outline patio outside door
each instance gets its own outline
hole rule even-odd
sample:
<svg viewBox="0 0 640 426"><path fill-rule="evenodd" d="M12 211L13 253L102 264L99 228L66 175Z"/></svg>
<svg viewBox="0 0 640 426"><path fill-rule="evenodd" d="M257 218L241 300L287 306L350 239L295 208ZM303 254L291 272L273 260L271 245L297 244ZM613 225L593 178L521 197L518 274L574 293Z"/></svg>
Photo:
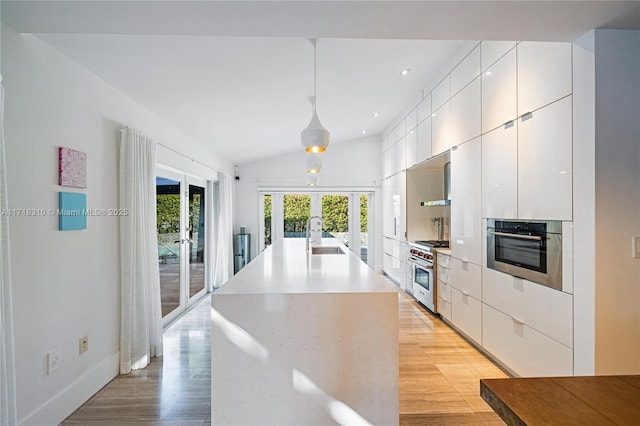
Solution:
<svg viewBox="0 0 640 426"><path fill-rule="evenodd" d="M164 325L168 324L206 293L206 239L207 195L206 180L158 167L156 181L156 195L157 199L156 210L158 246L158 257L160 276L162 312Z"/></svg>

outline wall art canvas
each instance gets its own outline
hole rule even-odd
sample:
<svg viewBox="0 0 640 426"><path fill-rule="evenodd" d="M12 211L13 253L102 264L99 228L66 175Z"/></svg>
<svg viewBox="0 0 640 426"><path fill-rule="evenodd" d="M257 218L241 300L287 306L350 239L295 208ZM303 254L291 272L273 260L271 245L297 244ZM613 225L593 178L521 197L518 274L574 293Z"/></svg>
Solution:
<svg viewBox="0 0 640 426"><path fill-rule="evenodd" d="M86 194L79 193L59 192L59 230L81 230L87 228L86 211Z"/></svg>
<svg viewBox="0 0 640 426"><path fill-rule="evenodd" d="M86 173L87 169L86 164L86 154L80 151L62 147L59 147L59 185L69 187L87 188L86 177Z"/></svg>

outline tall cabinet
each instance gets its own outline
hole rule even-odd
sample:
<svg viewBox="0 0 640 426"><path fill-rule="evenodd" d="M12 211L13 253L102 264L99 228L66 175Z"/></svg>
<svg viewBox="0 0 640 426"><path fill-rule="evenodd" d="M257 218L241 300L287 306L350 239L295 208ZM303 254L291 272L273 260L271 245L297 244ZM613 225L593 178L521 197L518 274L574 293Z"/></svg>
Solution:
<svg viewBox="0 0 640 426"><path fill-rule="evenodd" d="M486 218L563 221L564 281L572 281L573 134L572 49L569 43L483 41L474 47L469 53L399 125L387 134L396 144L382 143L394 160L385 160L383 190L385 249L385 272L399 282L404 275L396 269L405 241L406 216L402 204L406 199L402 190L405 176L397 167L403 160L406 168L450 150L451 172L451 193L450 252L438 258L438 307L442 318L516 375L539 376L573 374L573 307L572 282L563 283L563 292L486 268Z"/></svg>

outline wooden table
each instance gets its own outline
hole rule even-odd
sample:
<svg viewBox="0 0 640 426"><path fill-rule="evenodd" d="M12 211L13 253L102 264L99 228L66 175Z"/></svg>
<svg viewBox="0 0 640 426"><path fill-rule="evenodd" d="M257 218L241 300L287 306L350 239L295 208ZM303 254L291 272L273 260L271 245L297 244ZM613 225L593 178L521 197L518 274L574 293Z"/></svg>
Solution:
<svg viewBox="0 0 640 426"><path fill-rule="evenodd" d="M640 376L593 376L581 377L535 378L485 379L480 380L480 392L482 397L503 420L510 425L640 425Z"/></svg>

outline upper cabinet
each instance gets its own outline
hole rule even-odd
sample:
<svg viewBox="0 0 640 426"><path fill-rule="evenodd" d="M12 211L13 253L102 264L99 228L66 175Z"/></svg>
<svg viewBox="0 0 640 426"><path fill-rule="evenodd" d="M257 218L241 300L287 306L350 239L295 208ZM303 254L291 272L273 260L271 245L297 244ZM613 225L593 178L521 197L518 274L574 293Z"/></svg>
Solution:
<svg viewBox="0 0 640 426"><path fill-rule="evenodd" d="M481 79L478 77L451 98L450 139L452 146L458 145L481 135Z"/></svg>
<svg viewBox="0 0 640 426"><path fill-rule="evenodd" d="M482 209L484 218L517 218L517 178L518 156L517 122L513 121L510 125L500 127L482 136Z"/></svg>
<svg viewBox="0 0 640 426"><path fill-rule="evenodd" d="M416 109L417 111L417 119L419 124L426 119L431 116L432 110L431 94L429 94L419 103Z"/></svg>
<svg viewBox="0 0 640 426"><path fill-rule="evenodd" d="M477 77L480 75L481 69L480 50L481 52L480 44L477 45L456 67L451 73L450 78L451 96L453 96L461 90Z"/></svg>
<svg viewBox="0 0 640 426"><path fill-rule="evenodd" d="M483 73L504 55L516 46L516 41L483 41L481 44L481 61L482 65L481 69Z"/></svg>
<svg viewBox="0 0 640 426"><path fill-rule="evenodd" d="M394 173L398 173L406 168L406 152L405 137L403 136L394 146L394 158L395 162L394 169Z"/></svg>
<svg viewBox="0 0 640 426"><path fill-rule="evenodd" d="M460 145L451 151L451 239L452 256L461 260L471 262L482 266L482 232L481 209L481 164L479 160L481 156L481 140L478 138Z"/></svg>
<svg viewBox="0 0 640 426"><path fill-rule="evenodd" d="M449 74L435 87L431 93L432 106L432 110L436 110L443 105L450 99L451 95L450 74Z"/></svg>
<svg viewBox="0 0 640 426"><path fill-rule="evenodd" d="M534 111L559 99L570 94L572 90L572 66L571 43L545 42L520 42L517 47L517 56L518 116Z"/></svg>
<svg viewBox="0 0 640 426"><path fill-rule="evenodd" d="M417 132L418 139L417 140L417 163L421 163L431 157L432 151L432 141L431 137L432 133L432 117L430 116L427 118L418 125Z"/></svg>
<svg viewBox="0 0 640 426"><path fill-rule="evenodd" d="M525 219L572 220L572 97L568 96L548 106L522 117L518 124L518 217Z"/></svg>
<svg viewBox="0 0 640 426"><path fill-rule="evenodd" d="M483 73L482 78L482 132L485 133L504 125L508 121L517 119L517 95L516 72L516 50L513 49L486 69Z"/></svg>
<svg viewBox="0 0 640 426"><path fill-rule="evenodd" d="M432 155L435 156L451 148L452 145L451 140L451 134L450 120L451 116L450 111L450 103L448 100L446 103L432 114Z"/></svg>
<svg viewBox="0 0 640 426"><path fill-rule="evenodd" d="M406 167L409 168L417 164L418 162L418 128L414 128L408 132L405 138Z"/></svg>

